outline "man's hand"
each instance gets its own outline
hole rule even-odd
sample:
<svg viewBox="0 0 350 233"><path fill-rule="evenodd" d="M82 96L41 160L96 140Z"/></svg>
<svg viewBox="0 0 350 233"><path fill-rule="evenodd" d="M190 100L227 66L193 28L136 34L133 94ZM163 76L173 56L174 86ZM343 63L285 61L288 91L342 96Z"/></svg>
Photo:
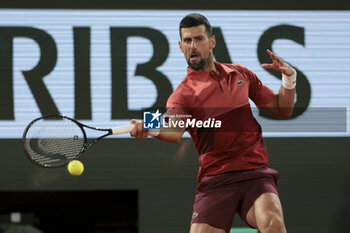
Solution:
<svg viewBox="0 0 350 233"><path fill-rule="evenodd" d="M269 50L267 50L267 52L271 58L273 62L272 64L267 64L265 63L261 65L263 68L268 69L273 69L286 75L287 76L291 76L296 73L295 69L292 67L287 63L282 60L275 54Z"/></svg>
<svg viewBox="0 0 350 233"><path fill-rule="evenodd" d="M266 69L273 69L277 71L282 73L282 86L287 89L291 90L295 88L296 84L296 70L287 63L283 61L276 55L269 50L267 50L267 52L271 58L273 62L272 64L262 64L261 66Z"/></svg>
<svg viewBox="0 0 350 233"><path fill-rule="evenodd" d="M134 119L129 122L134 125L134 126L130 133L131 136L137 138L137 139L141 139L145 138L149 136L155 137L159 135L160 132L159 129L144 129L143 126L143 122L142 120L138 120Z"/></svg>
<svg viewBox="0 0 350 233"><path fill-rule="evenodd" d="M131 136L136 138L138 139L142 139L148 137L150 134L149 130L143 128L143 122L142 120L138 120L134 119L129 122L134 125L134 126L130 133Z"/></svg>
<svg viewBox="0 0 350 233"><path fill-rule="evenodd" d="M130 133L131 136L136 138L138 139L142 139L151 136L157 139L168 142L174 143L178 142L181 138L185 130L185 128L170 128L172 127L167 128L163 128L155 130L149 129L144 129L143 126L143 121L134 119L129 122L134 125L134 126ZM177 119L173 119L174 122Z"/></svg>
<svg viewBox="0 0 350 233"><path fill-rule="evenodd" d="M293 111L294 105L295 92L296 82L296 70L288 64L282 60L276 55L269 50L267 52L271 58L273 62L272 64L262 64L261 66L266 69L273 69L277 71L282 73L282 86L279 90L278 95L269 103L264 106L264 108L272 113L277 117L282 118L287 118L291 116Z"/></svg>

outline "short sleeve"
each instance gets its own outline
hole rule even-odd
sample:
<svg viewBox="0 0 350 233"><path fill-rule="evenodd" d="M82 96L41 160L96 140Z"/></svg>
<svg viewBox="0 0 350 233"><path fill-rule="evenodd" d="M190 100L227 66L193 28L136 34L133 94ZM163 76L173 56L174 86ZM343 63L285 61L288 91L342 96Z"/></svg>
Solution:
<svg viewBox="0 0 350 233"><path fill-rule="evenodd" d="M273 100L277 94L272 90L263 84L259 78L257 77L255 73L250 70L246 68L244 68L244 72L247 77L249 81L249 97L255 104L258 108L262 107Z"/></svg>
<svg viewBox="0 0 350 233"><path fill-rule="evenodd" d="M190 114L189 109L187 106L185 98L178 92L174 91L170 96L167 101L166 107L167 111L167 116L166 121L168 121L168 117L173 116L179 118L185 119L189 117Z"/></svg>

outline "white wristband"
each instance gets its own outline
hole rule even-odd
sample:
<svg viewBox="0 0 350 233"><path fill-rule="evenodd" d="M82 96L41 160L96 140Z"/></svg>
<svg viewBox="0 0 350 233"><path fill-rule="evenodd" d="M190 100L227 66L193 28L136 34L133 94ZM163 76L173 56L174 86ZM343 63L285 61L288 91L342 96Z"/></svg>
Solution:
<svg viewBox="0 0 350 233"><path fill-rule="evenodd" d="M288 76L284 74L282 74L282 86L287 89L294 89L296 85L296 71L293 75L289 76Z"/></svg>

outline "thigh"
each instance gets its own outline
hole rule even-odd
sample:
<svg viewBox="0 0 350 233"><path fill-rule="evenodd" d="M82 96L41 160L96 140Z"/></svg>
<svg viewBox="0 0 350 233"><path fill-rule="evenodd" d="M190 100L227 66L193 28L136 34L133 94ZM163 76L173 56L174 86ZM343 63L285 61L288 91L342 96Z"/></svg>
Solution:
<svg viewBox="0 0 350 233"><path fill-rule="evenodd" d="M248 225L253 226L253 225L249 223L246 217L248 213L252 208L261 196L266 193L274 193L278 197L277 185L277 181L279 176L278 172L274 170L269 168L264 168L266 169L262 169L255 171L251 172L250 177L253 178L245 184L244 195L241 205L241 207L238 212L241 217Z"/></svg>
<svg viewBox="0 0 350 233"><path fill-rule="evenodd" d="M235 212L236 212L242 195L239 188L239 185L232 183L232 180L228 174L219 175L210 177L205 177L200 183L197 188L195 199L193 206L193 213L191 223L195 229L199 229L210 226L216 228L224 230L224 232L229 232L233 222ZM198 232L207 232L205 231L199 230ZM196 225L198 224L206 224L204 225ZM209 227L209 231L211 228Z"/></svg>
<svg viewBox="0 0 350 233"><path fill-rule="evenodd" d="M256 200L253 205L248 212L246 218L247 223L251 226L258 229L262 228L272 220L270 219L276 219L281 222L283 222L283 215L282 206L279 198L277 194L273 193L264 193L257 199Z"/></svg>
<svg viewBox="0 0 350 233"><path fill-rule="evenodd" d="M229 232L225 232L225 230L211 226L212 225L201 223L193 223L191 226L190 233L227 233Z"/></svg>

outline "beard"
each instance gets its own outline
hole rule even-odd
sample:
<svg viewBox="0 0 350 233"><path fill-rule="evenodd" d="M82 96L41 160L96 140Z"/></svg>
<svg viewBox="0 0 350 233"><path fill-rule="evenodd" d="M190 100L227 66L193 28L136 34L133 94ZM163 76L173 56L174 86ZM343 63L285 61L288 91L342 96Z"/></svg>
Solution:
<svg viewBox="0 0 350 233"><path fill-rule="evenodd" d="M199 61L200 62L193 62L193 64L190 60L190 59L191 58L187 59L188 66L193 70L198 71L204 68L210 64L210 59L211 61L210 57L211 59L210 54L207 58L203 58L201 57Z"/></svg>

